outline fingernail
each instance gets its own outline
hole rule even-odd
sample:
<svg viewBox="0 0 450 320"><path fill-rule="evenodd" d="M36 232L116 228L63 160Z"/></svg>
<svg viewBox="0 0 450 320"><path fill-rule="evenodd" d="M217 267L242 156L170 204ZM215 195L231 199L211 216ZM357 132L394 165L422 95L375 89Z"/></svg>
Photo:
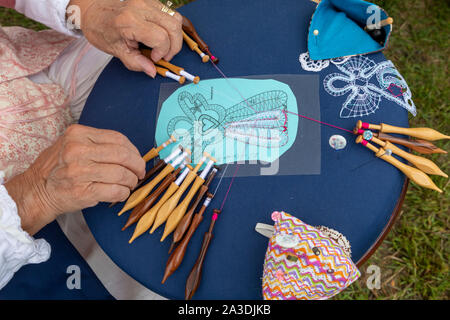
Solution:
<svg viewBox="0 0 450 320"><path fill-rule="evenodd" d="M141 55L136 57L136 60L146 74L153 78L155 78L156 74L156 71L154 66L152 62L144 56Z"/></svg>

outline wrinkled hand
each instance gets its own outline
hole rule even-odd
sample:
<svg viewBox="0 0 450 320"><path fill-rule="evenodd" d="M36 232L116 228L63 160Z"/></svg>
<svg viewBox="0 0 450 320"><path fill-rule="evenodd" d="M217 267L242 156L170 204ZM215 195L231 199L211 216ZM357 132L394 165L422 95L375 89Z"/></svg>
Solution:
<svg viewBox="0 0 450 320"><path fill-rule="evenodd" d="M153 49L151 57L153 61L158 61L163 58L169 62L181 49L183 44L182 27L182 16L177 13L173 16L161 11L163 5L157 0L129 0L125 1L113 0L72 0L69 5L78 5L81 10L81 28L85 36L91 44L103 51L120 58L127 68L134 71L143 71L153 78L156 74L156 69L152 61L143 56L138 49L138 42L142 43Z"/></svg>
<svg viewBox="0 0 450 320"><path fill-rule="evenodd" d="M75 211L94 206L100 202L120 202L125 200L137 183L145 174L145 162L136 148L125 136L115 131L103 130L77 125L70 126L64 135L58 139L56 143L42 153L31 167L26 172L7 183L6 187L18 206L23 228L32 233L37 231L63 213Z"/></svg>

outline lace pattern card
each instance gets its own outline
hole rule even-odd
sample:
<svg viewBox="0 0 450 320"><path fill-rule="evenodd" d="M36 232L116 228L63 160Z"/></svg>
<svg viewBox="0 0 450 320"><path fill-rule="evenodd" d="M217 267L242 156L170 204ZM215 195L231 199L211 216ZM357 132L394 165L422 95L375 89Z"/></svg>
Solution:
<svg viewBox="0 0 450 320"><path fill-rule="evenodd" d="M156 144L166 141L171 134L175 135L182 145L193 150L193 164L200 158L203 151L211 153L218 161L218 165L239 162L240 166L238 176L281 175L311 175L320 174L320 140L320 126L294 115L298 113L320 120L319 89L319 78L315 75L269 75L224 79L203 80L197 85L182 86L171 83L161 84L159 99L156 134ZM162 152L161 158L170 153L169 149Z"/></svg>

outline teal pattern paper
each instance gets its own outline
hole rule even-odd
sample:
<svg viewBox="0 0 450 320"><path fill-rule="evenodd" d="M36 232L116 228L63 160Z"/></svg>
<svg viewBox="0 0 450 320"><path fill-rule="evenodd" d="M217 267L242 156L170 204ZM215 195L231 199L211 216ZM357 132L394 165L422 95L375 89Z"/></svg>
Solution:
<svg viewBox="0 0 450 320"><path fill-rule="evenodd" d="M292 114L297 114L298 110L296 97L288 85L276 80L255 80L234 78L203 80L198 85L192 84L183 86L176 90L162 105L158 118L156 130L156 141L159 146L172 135L178 139L178 143L192 151L192 161L195 165L201 158L204 151L209 153L218 160L217 165L228 163L254 161L273 162L286 152L293 144L296 138L298 129L298 116ZM172 148L167 148L160 153L162 159L170 154Z"/></svg>

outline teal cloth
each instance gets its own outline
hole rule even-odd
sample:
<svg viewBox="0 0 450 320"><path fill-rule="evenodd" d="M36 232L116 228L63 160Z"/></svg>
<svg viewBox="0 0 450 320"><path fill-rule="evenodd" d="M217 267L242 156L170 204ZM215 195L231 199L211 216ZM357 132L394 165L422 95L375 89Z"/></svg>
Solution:
<svg viewBox="0 0 450 320"><path fill-rule="evenodd" d="M386 38L383 46L376 42L364 29L370 16L373 16L373 11L367 9L375 4L360 0L322 0L317 7L312 19L309 30L308 39L308 49L311 60L320 60L338 58L348 56L377 52L383 50L387 45L390 34L392 30L392 26L385 26ZM380 20L388 18L387 12L380 8ZM315 30L319 31L318 35L314 35Z"/></svg>

